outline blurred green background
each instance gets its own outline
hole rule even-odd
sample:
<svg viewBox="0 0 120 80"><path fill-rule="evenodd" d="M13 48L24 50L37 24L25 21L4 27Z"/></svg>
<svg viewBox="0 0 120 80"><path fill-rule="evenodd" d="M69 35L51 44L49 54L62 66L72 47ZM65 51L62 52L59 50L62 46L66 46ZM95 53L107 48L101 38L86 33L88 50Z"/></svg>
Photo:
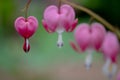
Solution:
<svg viewBox="0 0 120 80"><path fill-rule="evenodd" d="M50 34L47 33L42 26L41 23L42 18L44 9L49 5L54 4L58 5L57 0L32 0L32 2L29 8L29 10L28 14L37 17L37 18L39 22L39 27L35 35L30 38L31 49L29 53L26 54L22 49L23 43L24 42L23 38L18 35L14 28L14 22L16 18L20 16L24 16L24 14L21 10L23 9L25 4L26 4L27 0L0 0L0 80L53 80L53 76L52 75L58 66L65 65L81 64L84 65L84 59L86 54L77 54L77 53L73 51L69 44L69 41L74 41L73 32L71 33L63 33L64 47L59 49L56 45L57 41L57 35L56 33ZM118 27L119 29L120 23L120 0L70 0L73 2L84 6L92 10L104 18L112 24ZM76 10L78 19L79 17L79 23L84 22L89 22L89 20L90 16L80 11ZM94 55L94 59L93 59L95 63L94 65L98 65L102 67L103 60L103 56L100 54L95 52ZM97 80L93 78L92 78L88 80ZM101 67L99 70L101 71ZM103 80L106 78L102 79Z"/></svg>

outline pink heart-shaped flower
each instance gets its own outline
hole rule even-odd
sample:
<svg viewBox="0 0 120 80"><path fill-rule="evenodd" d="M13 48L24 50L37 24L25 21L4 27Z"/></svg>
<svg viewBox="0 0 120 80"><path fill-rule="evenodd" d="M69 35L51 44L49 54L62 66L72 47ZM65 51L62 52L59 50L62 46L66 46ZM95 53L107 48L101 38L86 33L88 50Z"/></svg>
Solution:
<svg viewBox="0 0 120 80"><path fill-rule="evenodd" d="M105 60L105 64L103 66L103 72L107 75L109 79L112 79L112 76L116 73L117 69L117 62L116 64L117 56L118 52L119 54L119 50L120 46L119 48L119 42L116 35L112 32L107 32L107 33L103 42L102 47L101 45L101 50L104 56Z"/></svg>
<svg viewBox="0 0 120 80"><path fill-rule="evenodd" d="M18 17L15 21L15 25L14 23L16 31L22 36L25 40L23 47L23 49L26 53L27 52L30 50L30 45L28 40L36 31L38 27L38 23L37 19L33 16L29 16L27 19L23 17Z"/></svg>
<svg viewBox="0 0 120 80"><path fill-rule="evenodd" d="M102 25L98 23L93 23L90 25L87 24L87 23L83 23L79 25L78 26L76 29L74 34L76 42L77 42L82 51L83 51L90 47L95 48L97 50L100 48L105 36L106 32L103 26L104 25Z"/></svg>
<svg viewBox="0 0 120 80"><path fill-rule="evenodd" d="M44 17L43 15L44 19L42 21L44 28L45 26L46 31L50 32L54 32L58 29L56 28L62 29L68 31L72 31L75 27L78 21L77 18L75 21L75 14L74 9L70 6L66 4L64 5L63 5L59 8L53 5L46 8L44 12Z"/></svg>
<svg viewBox="0 0 120 80"><path fill-rule="evenodd" d="M57 46L61 48L63 46L62 35L62 34L64 31L69 32L73 31L77 24L78 20L79 19L75 19L75 13L74 9L70 6L66 4L63 4L65 5L61 5L60 7L57 7L53 5L49 6L45 9L42 22L43 26L48 33L56 32L58 33L58 37Z"/></svg>
<svg viewBox="0 0 120 80"><path fill-rule="evenodd" d="M119 50L120 46L119 48L119 42L116 35L114 33L110 32L109 31L106 35L103 43L101 49L103 53L106 58L109 58L113 61L111 62L116 62L116 59L118 52L119 54Z"/></svg>
<svg viewBox="0 0 120 80"><path fill-rule="evenodd" d="M83 24L78 25L76 29L75 30L74 35L76 42L79 47L77 47L72 41L70 44L75 51L81 53L81 51L86 51L87 53L86 59L85 61L85 65L86 69L90 69L90 68L92 64L92 54L94 50L98 50L97 51L99 50L101 46L103 41L106 34L106 32L103 26L104 25L102 25L99 23L93 23L90 25L86 23L81 23Z"/></svg>
<svg viewBox="0 0 120 80"><path fill-rule="evenodd" d="M33 16L31 16L26 19L23 17L18 17L15 21L15 28L16 30L22 37L27 38L31 37L35 32L36 31L38 27L38 23L37 19Z"/></svg>

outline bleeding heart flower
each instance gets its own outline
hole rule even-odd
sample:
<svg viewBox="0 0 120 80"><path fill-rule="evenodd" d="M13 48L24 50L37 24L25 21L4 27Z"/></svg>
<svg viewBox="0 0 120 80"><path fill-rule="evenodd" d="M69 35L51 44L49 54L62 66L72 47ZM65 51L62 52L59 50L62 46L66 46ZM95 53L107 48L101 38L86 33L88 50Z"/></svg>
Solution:
<svg viewBox="0 0 120 80"><path fill-rule="evenodd" d="M86 58L85 65L87 69L89 69L91 65L92 61L92 54L94 50L98 51L101 46L102 43L104 39L106 32L105 28L99 23L93 23L90 25L86 23L83 23L79 25L78 24L77 28L76 28L74 33L75 39L79 47L79 48L72 42L70 43L72 47L75 51L79 52L83 51L81 52L88 51L88 54Z"/></svg>
<svg viewBox="0 0 120 80"><path fill-rule="evenodd" d="M111 80L112 77L115 73L117 69L116 59L117 55L119 52L119 42L116 35L114 33L110 32L109 31L106 35L106 36L102 45L101 50L104 55L106 61L103 67L103 71Z"/></svg>
<svg viewBox="0 0 120 80"><path fill-rule="evenodd" d="M58 47L62 47L63 46L62 35L62 34L64 31L69 32L73 31L75 27L77 24L78 20L76 19L75 18L75 13L74 9L70 6L66 4L64 5L63 5L59 8L53 5L50 6L46 8L44 12L44 17L43 15L44 19L43 18L42 23L46 31L50 33L55 32L59 33L58 34L58 42L57 43Z"/></svg>
<svg viewBox="0 0 120 80"><path fill-rule="evenodd" d="M15 25L14 23L16 31L25 39L25 42L23 46L24 51L27 52L30 50L30 45L28 39L34 34L38 27L38 23L37 19L33 16L29 16L27 19L23 17L18 17L15 21Z"/></svg>

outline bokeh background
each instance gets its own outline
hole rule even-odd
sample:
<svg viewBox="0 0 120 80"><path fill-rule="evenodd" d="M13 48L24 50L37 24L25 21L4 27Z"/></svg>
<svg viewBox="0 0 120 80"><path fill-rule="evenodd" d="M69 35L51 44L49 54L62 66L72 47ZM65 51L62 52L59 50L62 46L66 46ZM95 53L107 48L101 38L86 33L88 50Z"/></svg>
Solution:
<svg viewBox="0 0 120 80"><path fill-rule="evenodd" d="M14 22L16 18L20 16L24 16L24 12L22 12L22 10L27 1L28 0L0 0L0 80L108 80L106 76L102 73L102 67L104 63L103 57L101 53L94 52L93 55L93 63L92 68L88 71L85 69L84 64L86 53L80 54L77 53L70 47L69 42L74 40L73 32L71 33L63 33L64 46L63 47L59 49L56 45L57 41L57 33L49 34L46 32L41 24L44 9L49 5L53 4L57 5L58 4L57 0L32 0L32 2L29 8L28 14L37 17L37 18L39 22L39 27L35 35L30 38L31 49L29 53L26 54L22 49L24 39L18 35L14 28ZM119 29L120 23L120 0L70 0L73 2L84 6L92 10L104 18ZM85 22L89 22L90 16L76 9L76 14L79 19L79 23ZM120 61L119 57L120 55L118 55L118 69L117 73L120 69ZM115 75L113 80L116 80L116 75Z"/></svg>

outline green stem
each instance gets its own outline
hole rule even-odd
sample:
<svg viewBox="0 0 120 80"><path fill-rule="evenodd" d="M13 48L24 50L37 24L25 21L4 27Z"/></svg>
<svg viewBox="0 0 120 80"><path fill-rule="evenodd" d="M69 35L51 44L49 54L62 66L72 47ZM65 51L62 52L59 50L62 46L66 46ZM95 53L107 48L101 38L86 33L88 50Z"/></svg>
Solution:
<svg viewBox="0 0 120 80"><path fill-rule="evenodd" d="M59 12L57 13L60 13L61 2L62 4L61 0L59 0L58 3Z"/></svg>
<svg viewBox="0 0 120 80"><path fill-rule="evenodd" d="M112 25L104 19L97 14L92 11L91 10L80 5L78 5L74 3L70 2L66 0L63 0L61 1L72 6L86 13L95 19L100 22L106 27L113 32L115 32L119 39L120 39L120 31L117 29L113 27L115 26Z"/></svg>
<svg viewBox="0 0 120 80"><path fill-rule="evenodd" d="M93 22L94 18L92 17L91 16L88 23L91 24Z"/></svg>
<svg viewBox="0 0 120 80"><path fill-rule="evenodd" d="M32 0L28 0L28 1L25 6L25 17L27 20L28 14L28 9L30 4Z"/></svg>

